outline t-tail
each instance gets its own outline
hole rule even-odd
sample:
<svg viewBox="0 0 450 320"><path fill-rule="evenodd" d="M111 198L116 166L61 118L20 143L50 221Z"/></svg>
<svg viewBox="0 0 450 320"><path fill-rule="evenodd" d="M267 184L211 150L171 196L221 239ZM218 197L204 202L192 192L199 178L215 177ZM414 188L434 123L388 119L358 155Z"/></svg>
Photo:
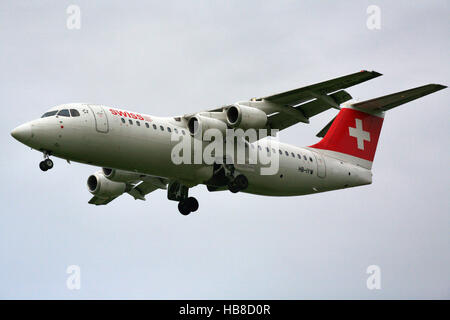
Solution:
<svg viewBox="0 0 450 320"><path fill-rule="evenodd" d="M318 149L326 155L348 162L355 164L370 170L373 162L384 118L385 111L392 109L400 105L424 96L445 88L446 86L435 84L429 84L423 86L365 101L346 105L343 105L338 115L317 134L318 137L323 137L323 139L309 148Z"/></svg>

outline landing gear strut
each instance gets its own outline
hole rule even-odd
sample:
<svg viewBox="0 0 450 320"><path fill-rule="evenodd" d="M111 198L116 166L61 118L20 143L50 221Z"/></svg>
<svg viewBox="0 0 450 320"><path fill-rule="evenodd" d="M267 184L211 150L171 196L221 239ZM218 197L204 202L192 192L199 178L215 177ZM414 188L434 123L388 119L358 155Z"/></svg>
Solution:
<svg viewBox="0 0 450 320"><path fill-rule="evenodd" d="M168 191L168 200L178 201L178 208L179 212L183 215L187 215L198 210L199 204L196 198L192 197L188 197L188 193L189 189L188 187L176 181L169 184Z"/></svg>
<svg viewBox="0 0 450 320"><path fill-rule="evenodd" d="M42 171L46 171L53 168L53 162L49 157L49 153L45 152L44 153L44 160L39 163L39 167Z"/></svg>

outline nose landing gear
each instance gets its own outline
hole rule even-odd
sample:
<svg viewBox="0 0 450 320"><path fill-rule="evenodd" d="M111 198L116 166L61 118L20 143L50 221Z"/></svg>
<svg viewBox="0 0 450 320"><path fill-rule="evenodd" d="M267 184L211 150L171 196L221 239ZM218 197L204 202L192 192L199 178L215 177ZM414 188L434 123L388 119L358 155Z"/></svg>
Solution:
<svg viewBox="0 0 450 320"><path fill-rule="evenodd" d="M169 184L168 191L168 200L178 201L178 208L179 212L183 215L188 215L192 212L198 211L199 204L196 198L192 197L188 197L188 192L189 188L176 181Z"/></svg>
<svg viewBox="0 0 450 320"><path fill-rule="evenodd" d="M49 158L49 154L46 152L44 152L44 160L39 163L39 167L42 171L46 171L53 168L54 165L52 160Z"/></svg>

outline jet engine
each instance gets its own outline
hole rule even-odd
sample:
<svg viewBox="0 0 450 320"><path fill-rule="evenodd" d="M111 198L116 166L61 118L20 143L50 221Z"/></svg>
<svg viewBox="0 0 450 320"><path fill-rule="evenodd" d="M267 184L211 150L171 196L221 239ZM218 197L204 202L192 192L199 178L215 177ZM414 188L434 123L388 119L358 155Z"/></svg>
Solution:
<svg viewBox="0 0 450 320"><path fill-rule="evenodd" d="M220 120L213 118L197 115L195 116L191 117L188 122L188 129L191 135L194 136L199 132L200 129L203 134L206 130L211 129L215 129L219 130L222 134L225 134L227 127L226 123Z"/></svg>
<svg viewBox="0 0 450 320"><path fill-rule="evenodd" d="M130 182L138 180L145 176L145 175L140 174L138 173L121 170L115 169L106 168L102 168L102 171L105 177L110 180L116 182Z"/></svg>
<svg viewBox="0 0 450 320"><path fill-rule="evenodd" d="M233 128L240 128L244 130L251 128L256 129L261 129L265 127L267 122L267 117L266 113L258 109L250 107L237 104L229 107L226 112L226 116L228 125Z"/></svg>
<svg viewBox="0 0 450 320"><path fill-rule="evenodd" d="M124 193L126 189L126 184L123 182L118 182L112 181L106 178L101 172L98 172L88 177L87 182L88 189L90 193L100 198L108 198L118 196Z"/></svg>

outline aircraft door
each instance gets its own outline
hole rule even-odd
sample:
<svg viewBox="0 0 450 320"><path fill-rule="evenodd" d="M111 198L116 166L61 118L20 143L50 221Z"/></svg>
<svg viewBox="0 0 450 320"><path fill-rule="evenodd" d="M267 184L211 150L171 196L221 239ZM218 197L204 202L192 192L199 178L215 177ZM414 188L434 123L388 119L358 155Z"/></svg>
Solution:
<svg viewBox="0 0 450 320"><path fill-rule="evenodd" d="M108 120L107 115L103 107L99 105L88 105L91 110L93 113L95 120L96 131L103 133L107 133L108 131Z"/></svg>
<svg viewBox="0 0 450 320"><path fill-rule="evenodd" d="M325 161L322 155L318 153L314 152L313 152L316 159L317 165L317 173L318 177L323 178L325 178L326 174L326 166Z"/></svg>

